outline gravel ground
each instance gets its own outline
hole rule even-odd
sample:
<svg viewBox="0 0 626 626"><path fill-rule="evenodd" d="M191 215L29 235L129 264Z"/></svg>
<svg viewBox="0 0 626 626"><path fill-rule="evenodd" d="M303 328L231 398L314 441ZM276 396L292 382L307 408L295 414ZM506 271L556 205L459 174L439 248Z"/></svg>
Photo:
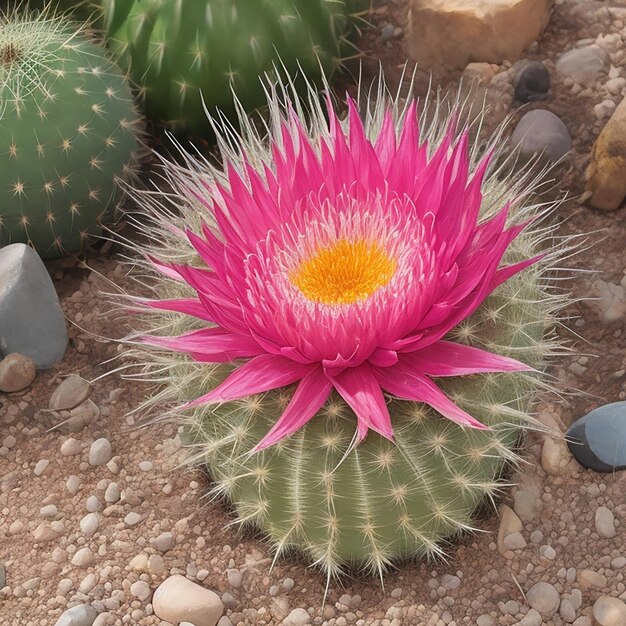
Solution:
<svg viewBox="0 0 626 626"><path fill-rule="evenodd" d="M151 594L168 575L182 574L219 594L227 610L220 625L289 624L398 626L406 624L561 625L591 626L591 606L601 594L626 599L626 502L626 472L602 476L570 463L556 472L540 435L529 434L523 446L524 465L510 480L516 484L501 501L517 514L505 516L510 534L498 544L499 518L491 511L482 512L477 525L485 531L450 546L448 562L402 564L380 581L359 577L332 584L326 605L322 607L325 578L294 556L280 561L270 572L271 554L261 536L242 535L227 527L232 515L223 505L204 500L210 479L200 472L181 469L184 454L175 425L160 424L143 430L131 415L149 389L106 373L119 347L102 337L121 337L124 329L108 315L102 291L110 291L109 280L124 287L128 283L114 250L87 258L88 269L72 258L49 264L70 327L70 345L63 363L39 375L29 390L0 396L0 623L13 626L52 625L71 604L89 603L102 612L98 624L168 625L152 614ZM563 402L545 399L538 405L541 417L562 427L601 403L626 399L626 345L623 318L610 319L611 297L626 302L622 281L625 271L626 212L597 212L572 200L561 206L559 234L590 232L591 247L572 261L577 268L596 272L578 275L570 286L578 301L569 308L563 336L571 340L576 352L551 370L564 393ZM560 116L573 136L573 151L556 181L559 187L577 195L592 143L606 121L595 106L610 98L617 104L624 93L610 94L602 83L580 91L554 78L555 58L580 40L617 33L626 42L626 1L613 0L613 12L602 2L575 3L569 0L558 3L551 24L528 58L544 61L554 79L550 100L526 108L546 107ZM364 67L370 74L380 57L393 82L404 62L402 0L378 1L372 28L361 42L369 55ZM90 400L66 426L50 430L68 416L48 411L51 392L71 373L94 382ZM488 95L498 117L513 109L510 65L502 65L496 73L507 74ZM621 44L610 51L613 75L625 76L626 56ZM455 87L460 75L444 76L443 83ZM572 9L584 3L582 14Z"/></svg>

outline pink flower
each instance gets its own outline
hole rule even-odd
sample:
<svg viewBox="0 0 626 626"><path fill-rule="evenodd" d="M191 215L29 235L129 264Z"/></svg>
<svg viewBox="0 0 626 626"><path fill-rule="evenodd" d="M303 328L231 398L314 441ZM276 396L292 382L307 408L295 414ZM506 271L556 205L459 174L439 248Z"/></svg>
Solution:
<svg viewBox="0 0 626 626"><path fill-rule="evenodd" d="M371 429L393 440L393 426L383 393L405 400L427 403L445 417L463 426L486 428L450 400L432 379L481 373L531 370L520 362L473 347L444 340L449 331L474 312L497 286L538 259L531 259L501 268L503 253L525 225L506 226L508 205L487 221L480 221L481 189L490 158L486 156L471 173L467 132L457 135L453 124L431 155L426 140L420 144L415 104L410 105L398 129L389 110L374 141L369 140L353 101L349 100L348 122L343 126L329 106L329 128L312 137L294 112L287 116L271 146L271 163L260 166L245 156L227 159L224 181L188 179L180 184L188 199L201 202L207 208L207 221L198 232L185 233L207 268L153 261L159 272L192 286L198 297L146 302L151 307L187 314L206 321L207 327L176 337L143 337L146 343L186 353L198 362L237 364L224 382L186 406L232 401L295 383L299 383L282 416L254 450L260 450L295 432L316 415L334 388L356 414L359 442Z"/></svg>

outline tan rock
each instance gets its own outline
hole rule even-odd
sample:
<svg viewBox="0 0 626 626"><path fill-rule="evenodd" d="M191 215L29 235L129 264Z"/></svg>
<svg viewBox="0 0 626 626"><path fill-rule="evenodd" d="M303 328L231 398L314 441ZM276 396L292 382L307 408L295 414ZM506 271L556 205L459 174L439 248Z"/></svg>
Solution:
<svg viewBox="0 0 626 626"><path fill-rule="evenodd" d="M500 524L498 532L497 544L499 552L502 554L508 549L504 542L505 538L511 535L518 534L524 529L521 521L514 511L506 505L502 505L500 509Z"/></svg>
<svg viewBox="0 0 626 626"><path fill-rule="evenodd" d="M626 97L616 109L596 141L592 150L590 163L586 171L586 191L591 194L588 202L595 208L607 210L617 210L626 196L626 177L624 173L626 169Z"/></svg>
<svg viewBox="0 0 626 626"><path fill-rule="evenodd" d="M12 353L7 355L4 359L0 360L0 391L7 393L19 391L24 389L31 385L36 376L36 367L34 361L30 358L17 353Z"/></svg>
<svg viewBox="0 0 626 626"><path fill-rule="evenodd" d="M574 473L577 468L569 451L564 439L558 439L547 436L544 436L541 459L541 464L544 470L550 475L555 476Z"/></svg>
<svg viewBox="0 0 626 626"><path fill-rule="evenodd" d="M221 600L217 594L192 582L180 575L175 575L166 579L155 591L152 601L155 615L163 620L178 624L184 621L190 622L197 626L215 626L222 615L224 608Z"/></svg>
<svg viewBox="0 0 626 626"><path fill-rule="evenodd" d="M408 45L411 56L422 66L428 69L444 68L449 69L464 69L469 62L500 63L505 60L515 61L530 44L538 39L548 22L550 13L550 0L412 0L409 10L409 20Z"/></svg>
<svg viewBox="0 0 626 626"><path fill-rule="evenodd" d="M592 612L594 626L624 626L626 623L626 604L618 598L606 596L602 596L595 601Z"/></svg>
<svg viewBox="0 0 626 626"><path fill-rule="evenodd" d="M579 570L577 574L577 580L582 590L586 590L594 587L600 589L605 588L607 581L606 577L590 569Z"/></svg>

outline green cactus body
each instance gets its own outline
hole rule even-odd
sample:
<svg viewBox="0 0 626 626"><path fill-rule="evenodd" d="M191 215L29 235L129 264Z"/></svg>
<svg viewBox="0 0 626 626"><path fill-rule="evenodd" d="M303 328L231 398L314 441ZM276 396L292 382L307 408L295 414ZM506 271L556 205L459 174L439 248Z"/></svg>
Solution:
<svg viewBox="0 0 626 626"><path fill-rule="evenodd" d="M273 70L273 64L283 64L289 75L295 75L299 64L309 80L321 77L321 69L329 78L338 65L349 23L347 6L340 0L104 0L105 29L108 45L144 91L147 114L176 130L200 132L209 127L202 100L210 110L219 109L229 115L235 114L231 87L245 109L250 111L266 102L260 78Z"/></svg>
<svg viewBox="0 0 626 626"><path fill-rule="evenodd" d="M331 574L352 566L378 573L399 559L421 556L435 557L445 553L444 541L472 528L472 517L477 507L501 489L500 477L506 462L515 459L513 448L517 444L537 380L527 374L502 373L450 379L441 388L460 406L491 427L488 432L463 428L443 418L425 405L391 399L390 410L396 436L394 443L373 432L353 450L355 416L338 395L333 395L321 412L300 431L270 448L249 457L248 453L277 421L293 392L289 389L193 412L188 423L189 442L198 450L196 460L206 464L216 483L214 494L224 496L235 505L240 522L261 528L280 551L300 550ZM542 341L545 319L538 270L533 270L504 284L454 332L453 339L539 365L546 347ZM229 370L222 365L208 375L205 367L187 363L180 365L173 377L184 385L181 396L195 398L219 383ZM175 333L191 329L176 326Z"/></svg>
<svg viewBox="0 0 626 626"><path fill-rule="evenodd" d="M140 145L138 134L140 122L126 78L109 59L104 50L84 38L65 20L34 16L21 18L14 15L0 26L0 244L29 241L45 259L80 250L88 234L98 232L101 225L112 220L118 196L117 179L128 179L136 165L136 158Z"/></svg>
<svg viewBox="0 0 626 626"><path fill-rule="evenodd" d="M295 548L330 575L355 567L382 574L390 563L417 556L435 557L445 553L446 542L472 527L476 507L501 491L503 469L519 460L515 450L525 425L536 424L530 413L535 391L545 387L540 371L557 344L550 328L564 299L552 291L546 275L561 252L552 246L544 260L532 265L500 284L478 309L452 329L445 339L521 361L536 370L436 378L437 383L452 402L490 428L482 430L459 426L425 404L386 397L394 433L393 442L370 430L363 442L356 443L357 416L335 390L318 413L297 431L259 452L250 453L277 422L294 395L295 385L233 401L168 412L164 408L194 399L217 387L241 363L215 364L194 361L160 348L139 349L129 354L141 362L140 380L149 372L166 387L147 402L145 407L185 424L193 462L206 466L214 481L213 494L231 501L237 511L237 524L254 526L265 532L279 554ZM528 170L513 174L504 160L483 182L480 206L480 223L492 218L511 200L511 225L543 212L528 199L538 183ZM175 191L176 221L197 234L211 217L201 199L214 182L227 180L221 172L189 157L184 167L167 167ZM207 267L190 243L170 227L173 213L163 212L163 200L145 194L142 209L152 216L141 252L167 262ZM271 155L254 127L242 121L243 133L234 148L226 134L220 145L227 163L253 163L256 168L271 167ZM207 326L202 321L168 310L147 315L139 333L176 336ZM532 258L553 243L546 231L538 226L522 230L509 246L501 263L506 266ZM420 138L435 151L450 123L443 102L422 109ZM396 121L402 117L402 106L380 92L378 101L366 115L365 127L373 143L379 135L385 111L393 110ZM159 299L194 298L196 292L184 281L171 280L154 271L154 292ZM470 148L471 171L484 151L501 154L502 136ZM321 107L311 112L310 133L325 135L326 124ZM272 138L280 135L280 95L274 95L270 104L274 122ZM142 270L155 269L140 261Z"/></svg>

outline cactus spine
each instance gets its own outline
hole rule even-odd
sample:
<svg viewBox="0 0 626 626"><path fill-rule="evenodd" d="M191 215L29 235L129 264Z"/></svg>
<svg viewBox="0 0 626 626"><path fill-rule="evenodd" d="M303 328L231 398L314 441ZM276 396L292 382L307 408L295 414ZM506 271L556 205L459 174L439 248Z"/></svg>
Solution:
<svg viewBox="0 0 626 626"><path fill-rule="evenodd" d="M139 138L140 122L126 78L108 57L105 50L90 42L65 18L51 17L45 13L21 17L15 13L0 19L0 243L30 242L45 259L80 250L87 236L112 220L119 195L116 179L128 179L134 171L140 144Z"/></svg>

